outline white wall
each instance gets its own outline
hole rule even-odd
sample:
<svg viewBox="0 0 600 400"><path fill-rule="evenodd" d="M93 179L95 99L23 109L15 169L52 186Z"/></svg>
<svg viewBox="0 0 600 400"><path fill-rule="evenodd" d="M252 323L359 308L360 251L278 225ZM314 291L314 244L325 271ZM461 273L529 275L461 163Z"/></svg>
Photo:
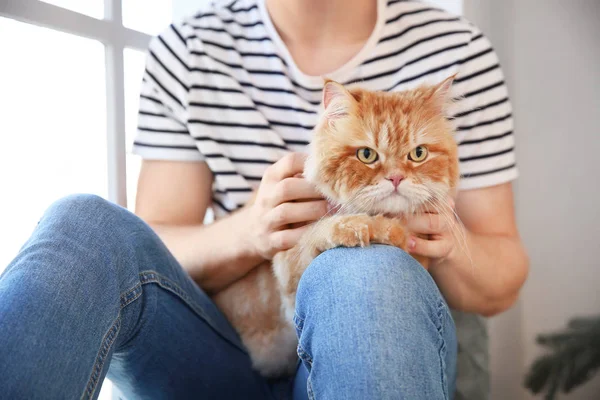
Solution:
<svg viewBox="0 0 600 400"><path fill-rule="evenodd" d="M464 14L487 33L498 52L505 71L513 103L516 123L517 155L521 176L516 185L516 203L519 226L531 258L531 273L518 305L513 311L491 320L493 398L497 400L531 398L520 388L523 374L541 350L533 341L538 333L559 329L573 316L600 314L600 174L600 0L465 0ZM569 399L600 399L600 377L596 377L593 382L571 395Z"/></svg>
<svg viewBox="0 0 600 400"><path fill-rule="evenodd" d="M186 17L196 14L200 10L208 6L211 0L172 0L173 17L173 21L177 22L181 20Z"/></svg>

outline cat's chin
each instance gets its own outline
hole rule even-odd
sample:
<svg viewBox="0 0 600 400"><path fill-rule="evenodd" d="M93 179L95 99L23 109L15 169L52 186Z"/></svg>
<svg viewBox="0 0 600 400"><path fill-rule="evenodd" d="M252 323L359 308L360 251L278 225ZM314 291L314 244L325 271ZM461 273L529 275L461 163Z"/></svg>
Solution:
<svg viewBox="0 0 600 400"><path fill-rule="evenodd" d="M370 211L370 213L375 214L381 214L389 216L397 216L405 213L410 211L410 200L400 193L394 191L377 201L374 205Z"/></svg>

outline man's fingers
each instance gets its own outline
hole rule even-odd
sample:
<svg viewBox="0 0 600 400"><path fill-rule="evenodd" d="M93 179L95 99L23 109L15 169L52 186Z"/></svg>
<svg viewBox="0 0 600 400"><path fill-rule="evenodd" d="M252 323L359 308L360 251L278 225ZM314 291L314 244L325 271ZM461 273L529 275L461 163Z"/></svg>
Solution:
<svg viewBox="0 0 600 400"><path fill-rule="evenodd" d="M304 169L304 164L306 159L306 155L301 153L289 153L282 158L266 170L263 179L270 182L278 182L290 177L293 177L297 174L301 174Z"/></svg>
<svg viewBox="0 0 600 400"><path fill-rule="evenodd" d="M273 205L278 205L287 202L298 200L320 199L323 196L317 191L313 185L303 178L297 178L293 177L291 178L287 178L277 183L274 187L271 198Z"/></svg>
<svg viewBox="0 0 600 400"><path fill-rule="evenodd" d="M424 239L417 237L411 237L408 242L408 251L413 254L424 256L432 258L442 258L447 256L451 249L451 242L447 240L430 240Z"/></svg>
<svg viewBox="0 0 600 400"><path fill-rule="evenodd" d="M327 203L324 199L319 201L315 201L292 203L285 203L281 204L270 211L267 217L269 224L269 229L277 229L286 225L314 221L320 218L327 213L328 208Z"/></svg>
<svg viewBox="0 0 600 400"><path fill-rule="evenodd" d="M303 226L298 228L292 229L283 230L274 232L270 235L271 245L277 251L282 251L287 250L295 246L299 241L301 237L309 228L309 226Z"/></svg>

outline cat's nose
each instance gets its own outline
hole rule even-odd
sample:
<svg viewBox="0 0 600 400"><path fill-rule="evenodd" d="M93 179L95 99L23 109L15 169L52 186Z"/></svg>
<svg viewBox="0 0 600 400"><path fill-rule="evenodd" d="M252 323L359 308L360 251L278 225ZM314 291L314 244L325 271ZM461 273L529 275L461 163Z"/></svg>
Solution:
<svg viewBox="0 0 600 400"><path fill-rule="evenodd" d="M400 175L394 175L386 178L388 180L394 185L394 188L397 188L401 182L404 178L404 176Z"/></svg>

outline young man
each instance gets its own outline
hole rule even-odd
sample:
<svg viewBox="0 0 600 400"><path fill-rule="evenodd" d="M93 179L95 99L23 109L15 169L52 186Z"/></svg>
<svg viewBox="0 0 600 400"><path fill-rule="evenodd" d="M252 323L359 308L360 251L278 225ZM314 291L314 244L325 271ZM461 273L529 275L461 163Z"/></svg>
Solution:
<svg viewBox="0 0 600 400"><path fill-rule="evenodd" d="M9 398L94 398L106 373L126 396L133 398L178 398L199 397L232 399L303 398L332 399L450 399L455 391L457 352L456 333L449 307L470 314L457 314L458 335L472 338L461 345L457 397L479 399L487 396L485 374L468 375L470 368L479 367L486 352L477 315L492 315L507 309L516 299L527 273L527 259L516 230L510 181L517 177L514 159L511 110L497 58L482 33L465 21L419 2L391 0L242 0L222 2L178 25L169 28L151 43L142 90L139 129L134 151L144 158L135 213L149 224L115 206L92 196L73 196L54 203L0 281L0 386ZM303 170L303 153L316 120L324 77L374 90L400 91L426 81L437 81L457 73L453 91L458 97L455 116L463 177L455 208L464 224L465 243L458 243L438 216L415 217L409 222L412 230L430 237L414 241L411 252L432 258L428 272L401 250L387 246L327 251L307 268L298 292L297 309L301 363L293 380L266 381L255 373L236 333L209 298L276 253L295 244L305 228L287 229L290 224L314 221L326 212L326 204L306 181L295 176ZM203 226L204 215L211 206L218 221ZM254 189L260 201L243 208Z"/></svg>

